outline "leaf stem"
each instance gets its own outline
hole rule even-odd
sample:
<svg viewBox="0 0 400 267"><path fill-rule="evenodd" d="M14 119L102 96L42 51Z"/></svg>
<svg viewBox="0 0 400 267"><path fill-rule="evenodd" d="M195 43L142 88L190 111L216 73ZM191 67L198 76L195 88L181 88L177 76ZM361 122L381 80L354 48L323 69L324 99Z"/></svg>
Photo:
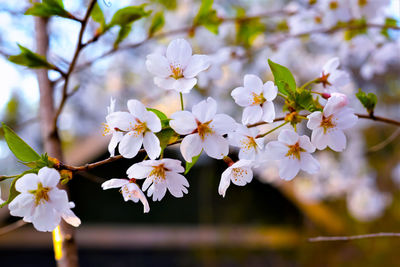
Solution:
<svg viewBox="0 0 400 267"><path fill-rule="evenodd" d="M319 79L320 78L317 78L312 80L307 82L300 87L300 89L304 89L310 85L317 82Z"/></svg>
<svg viewBox="0 0 400 267"><path fill-rule="evenodd" d="M184 108L183 95L181 91L180 93L180 97L181 109L183 112Z"/></svg>
<svg viewBox="0 0 400 267"><path fill-rule="evenodd" d="M269 134L280 128L289 123L287 120L286 122L285 122L274 128L266 132L267 133L257 135L256 138L259 138L264 137Z"/></svg>

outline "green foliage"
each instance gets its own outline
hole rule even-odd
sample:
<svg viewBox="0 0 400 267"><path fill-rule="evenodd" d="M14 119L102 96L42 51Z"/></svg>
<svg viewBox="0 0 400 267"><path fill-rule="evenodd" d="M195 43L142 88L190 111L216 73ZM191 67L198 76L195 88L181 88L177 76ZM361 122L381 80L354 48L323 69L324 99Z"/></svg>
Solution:
<svg viewBox="0 0 400 267"><path fill-rule="evenodd" d="M217 11L212 8L213 2L213 0L202 0L202 2L198 13L194 19L194 25L201 25L203 26L210 31L215 34L218 34L218 30L220 23L221 25L221 20L217 15Z"/></svg>
<svg viewBox="0 0 400 267"><path fill-rule="evenodd" d="M296 83L294 78L292 74L289 69L283 66L273 62L270 60L268 60L268 63L271 69L272 73L274 77L275 83L278 88L279 92L280 92L285 95L288 95L294 93L296 89Z"/></svg>
<svg viewBox="0 0 400 267"><path fill-rule="evenodd" d="M18 44L19 47L21 52L20 54L11 56L7 59L12 62L16 64L26 66L30 68L44 68L51 69L55 67L47 61L46 58L36 53L35 53L23 46Z"/></svg>
<svg viewBox="0 0 400 267"><path fill-rule="evenodd" d="M161 4L164 7L169 10L175 10L177 7L177 0L151 0L152 2Z"/></svg>
<svg viewBox="0 0 400 267"><path fill-rule="evenodd" d="M123 8L117 11L113 16L110 23L106 26L109 28L114 27L112 26L118 25L122 27L132 23L135 21L148 16L151 14L151 11L145 11L144 9L146 5L147 4L142 4L144 5L136 6L131 6Z"/></svg>
<svg viewBox="0 0 400 267"><path fill-rule="evenodd" d="M41 159L41 157L13 131L6 125L2 123L5 139L9 148L16 157L23 162L33 162Z"/></svg>
<svg viewBox="0 0 400 267"><path fill-rule="evenodd" d="M9 196L7 200L3 203L0 205L0 209L1 208L10 203L17 197L20 193L16 190L15 185L18 179L25 175L25 174L32 173L37 173L37 170L31 169L32 170L28 170L17 176L16 177L12 182L9 191Z"/></svg>
<svg viewBox="0 0 400 267"><path fill-rule="evenodd" d="M300 111L300 109L303 109L312 112L319 110L321 110L318 106L316 102L316 100L314 100L310 91L302 89L303 90L298 90L294 95L294 100L298 108L295 110Z"/></svg>
<svg viewBox="0 0 400 267"><path fill-rule="evenodd" d="M385 19L385 27L382 28L381 32L385 37L390 38L389 33L388 31L389 27L393 27L397 26L398 21L396 19L388 17L388 18Z"/></svg>
<svg viewBox="0 0 400 267"><path fill-rule="evenodd" d="M367 94L359 89L359 91L360 92L356 93L356 96L364 107L369 112L367 113L372 114L376 105L377 101L377 97L375 94L371 93L369 93Z"/></svg>
<svg viewBox="0 0 400 267"><path fill-rule="evenodd" d="M116 39L114 42L114 48L117 48L120 43L128 36L132 28L132 24L129 24L121 26Z"/></svg>
<svg viewBox="0 0 400 267"><path fill-rule="evenodd" d="M186 162L186 165L184 174L187 174L190 170L197 162L202 152L200 152L200 154L192 158L192 162Z"/></svg>
<svg viewBox="0 0 400 267"><path fill-rule="evenodd" d="M366 34L368 29L367 25L367 21L363 18L364 19L353 20L348 23L346 23L343 25L339 24L338 28L339 27L348 27L349 29L345 31L344 38L348 41L359 35L364 34Z"/></svg>
<svg viewBox="0 0 400 267"><path fill-rule="evenodd" d="M71 18L71 17L70 13L65 10L64 7L62 0L44 0L40 3L34 3L32 7L28 9L25 13L26 15L30 15L48 18L49 17L54 16L58 16L67 18Z"/></svg>
<svg viewBox="0 0 400 267"><path fill-rule="evenodd" d="M94 21L100 24L100 32L103 32L105 28L106 24L105 18L103 12L97 2L96 2L91 13L91 17L93 20Z"/></svg>
<svg viewBox="0 0 400 267"><path fill-rule="evenodd" d="M163 12L159 11L161 12L157 12L153 17L150 28L149 29L149 36L151 36L158 31L161 30L165 23L165 19L164 18Z"/></svg>
<svg viewBox="0 0 400 267"><path fill-rule="evenodd" d="M156 135L160 141L161 153L162 154L165 148L170 144L175 142L179 139L180 135L170 128L166 128L161 131L162 132L156 133Z"/></svg>
<svg viewBox="0 0 400 267"><path fill-rule="evenodd" d="M168 127L169 125L169 120L170 120L162 111L155 109L151 108L147 108L147 110L152 112L155 113L160 120L162 125L162 128Z"/></svg>

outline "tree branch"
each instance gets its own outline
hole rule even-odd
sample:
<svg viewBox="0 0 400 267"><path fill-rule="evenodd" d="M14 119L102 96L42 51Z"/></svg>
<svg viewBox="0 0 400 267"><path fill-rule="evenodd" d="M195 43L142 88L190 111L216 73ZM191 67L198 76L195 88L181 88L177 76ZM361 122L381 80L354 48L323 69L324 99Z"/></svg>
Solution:
<svg viewBox="0 0 400 267"><path fill-rule="evenodd" d="M307 240L310 242L319 242L338 241L346 241L362 239L374 238L387 237L400 237L400 233L370 233L372 234L368 234L349 236L322 236L310 238Z"/></svg>
<svg viewBox="0 0 400 267"><path fill-rule="evenodd" d="M0 229L0 236L4 235L13 231L20 228L26 224L27 224L26 222L21 219L17 221L1 228Z"/></svg>

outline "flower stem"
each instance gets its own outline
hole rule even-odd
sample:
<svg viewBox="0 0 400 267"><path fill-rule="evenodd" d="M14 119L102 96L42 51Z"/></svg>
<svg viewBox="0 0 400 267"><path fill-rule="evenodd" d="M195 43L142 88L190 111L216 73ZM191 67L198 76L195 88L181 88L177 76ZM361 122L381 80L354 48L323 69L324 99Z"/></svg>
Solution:
<svg viewBox="0 0 400 267"><path fill-rule="evenodd" d="M181 109L183 112L184 108L183 95L180 91L180 97Z"/></svg>
<svg viewBox="0 0 400 267"><path fill-rule="evenodd" d="M287 120L286 122L285 122L274 128L263 134L261 134L255 137L258 138L265 137L267 135L271 133L280 128L289 123Z"/></svg>
<svg viewBox="0 0 400 267"><path fill-rule="evenodd" d="M300 87L300 89L304 89L308 86L312 84L317 82L319 79L320 78L315 78L317 79L314 79L310 81L307 82Z"/></svg>

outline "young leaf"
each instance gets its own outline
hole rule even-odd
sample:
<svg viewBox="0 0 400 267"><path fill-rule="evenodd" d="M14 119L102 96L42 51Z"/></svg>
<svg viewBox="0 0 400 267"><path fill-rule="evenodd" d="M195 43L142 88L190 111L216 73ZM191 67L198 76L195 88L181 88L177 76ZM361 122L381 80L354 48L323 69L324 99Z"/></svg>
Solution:
<svg viewBox="0 0 400 267"><path fill-rule="evenodd" d="M9 148L16 157L23 162L32 162L36 161L40 159L40 156L27 144L13 131L7 126L3 123L2 123L4 134L4 136Z"/></svg>
<svg viewBox="0 0 400 267"><path fill-rule="evenodd" d="M69 18L71 17L70 13L64 9L63 3L62 0L44 0L40 3L34 3L32 7L28 9L25 13L25 15L30 15L48 18L49 17L53 16L53 15L62 17Z"/></svg>
<svg viewBox="0 0 400 267"><path fill-rule="evenodd" d="M0 209L1 208L10 203L21 193L17 191L15 187L15 184L19 178L20 178L26 174L31 173L37 173L37 171L35 170L28 170L17 176L16 177L12 182L9 191L9 196L7 200L8 201L6 201L0 205Z"/></svg>
<svg viewBox="0 0 400 267"><path fill-rule="evenodd" d="M152 11L145 11L144 9L146 5L147 4L142 4L144 5L136 6L131 6L123 8L117 11L113 16L111 22L106 26L108 27L112 27L116 25L124 26L144 17L150 16L151 12Z"/></svg>
<svg viewBox="0 0 400 267"><path fill-rule="evenodd" d="M296 92L295 95L295 101L296 105L308 111L313 112L319 109L316 104L309 90L303 90L299 92Z"/></svg>
<svg viewBox="0 0 400 267"><path fill-rule="evenodd" d="M44 68L51 69L55 67L47 61L46 58L40 55L35 53L23 46L18 44L19 47L21 52L19 55L14 55L9 57L8 60L16 64L26 66L30 68Z"/></svg>
<svg viewBox="0 0 400 267"><path fill-rule="evenodd" d="M192 158L192 162L186 162L186 165L184 174L187 174L194 165L195 165L199 158L202 152L200 152L200 154Z"/></svg>
<svg viewBox="0 0 400 267"><path fill-rule="evenodd" d="M381 33L383 35L387 38L390 38L389 32L389 28L392 27L398 26L397 25L398 21L394 18L389 17L385 19L385 27L382 28Z"/></svg>
<svg viewBox="0 0 400 267"><path fill-rule="evenodd" d="M367 94L359 89L359 91L360 92L356 93L356 96L364 107L368 112L369 114L373 113L375 107L377 102L377 98L375 94L371 93L369 93Z"/></svg>
<svg viewBox="0 0 400 267"><path fill-rule="evenodd" d="M216 10L212 9L213 1L214 0L202 0L201 5L199 11L194 20L194 25L201 25L203 26L210 31L215 34L218 34L218 30L220 23L221 25L221 20L218 16Z"/></svg>
<svg viewBox="0 0 400 267"><path fill-rule="evenodd" d="M160 141L161 153L163 153L164 149L170 144L176 142L179 138L180 136L175 131L170 128L167 128L158 133L156 133L156 135Z"/></svg>
<svg viewBox="0 0 400 267"><path fill-rule="evenodd" d="M105 23L105 18L103 12L97 2L96 2L91 13L92 20L100 24L101 29L104 30L106 22Z"/></svg>
<svg viewBox="0 0 400 267"><path fill-rule="evenodd" d="M161 120L162 128L168 127L169 125L169 123L170 119L162 112L156 109L151 108L147 108L147 110L152 112L156 114L159 119Z"/></svg>
<svg viewBox="0 0 400 267"><path fill-rule="evenodd" d="M163 27L165 23L165 19L164 18L163 12L159 11L161 12L156 13L153 18L152 21L151 25L149 29L149 36L151 36L158 31Z"/></svg>
<svg viewBox="0 0 400 267"><path fill-rule="evenodd" d="M132 24L128 24L121 26L117 37L117 38L114 43L114 48L117 48L120 43L128 36L132 28Z"/></svg>
<svg viewBox="0 0 400 267"><path fill-rule="evenodd" d="M286 95L290 94L296 90L296 83L294 78L292 74L289 69L283 66L273 62L272 61L268 59L268 63L270 67L274 77L275 83L281 93Z"/></svg>

